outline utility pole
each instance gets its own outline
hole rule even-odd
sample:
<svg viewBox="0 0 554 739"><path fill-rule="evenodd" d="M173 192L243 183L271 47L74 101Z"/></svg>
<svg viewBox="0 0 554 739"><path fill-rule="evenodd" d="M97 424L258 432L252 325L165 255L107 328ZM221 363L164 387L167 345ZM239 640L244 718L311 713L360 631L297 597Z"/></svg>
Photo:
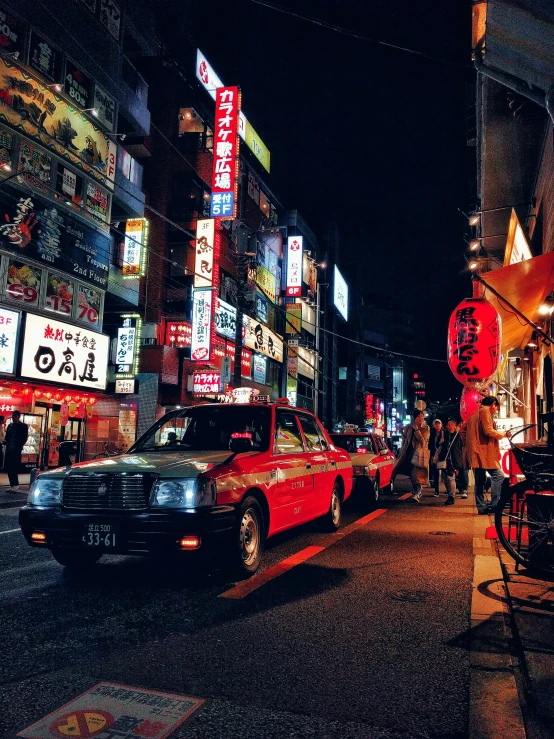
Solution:
<svg viewBox="0 0 554 739"><path fill-rule="evenodd" d="M315 342L316 356L315 360L316 366L316 370L314 376L314 415L319 418L319 386L320 364L319 358L320 356L320 284L318 279L316 286L316 310L315 333Z"/></svg>
<svg viewBox="0 0 554 739"><path fill-rule="evenodd" d="M250 254L239 253L237 256L237 295L236 318L235 337L235 359L233 377L233 387L237 388L241 387L242 379L242 349L243 327L243 316L245 311L246 295L248 288L247 280L248 276L248 269L250 262Z"/></svg>

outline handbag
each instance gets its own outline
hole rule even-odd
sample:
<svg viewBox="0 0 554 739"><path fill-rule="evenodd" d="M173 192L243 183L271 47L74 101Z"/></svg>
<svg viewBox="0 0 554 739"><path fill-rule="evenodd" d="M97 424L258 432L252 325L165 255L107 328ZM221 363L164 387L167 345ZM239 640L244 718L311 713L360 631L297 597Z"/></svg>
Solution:
<svg viewBox="0 0 554 739"><path fill-rule="evenodd" d="M417 448L414 453L411 459L411 463L416 466L426 468L428 465L430 454L429 450L426 448Z"/></svg>
<svg viewBox="0 0 554 739"><path fill-rule="evenodd" d="M456 432L449 445L447 451L445 460L434 462L437 469L441 470L447 468L447 460L450 454L451 447L455 440L459 432ZM438 450L435 455L438 457Z"/></svg>

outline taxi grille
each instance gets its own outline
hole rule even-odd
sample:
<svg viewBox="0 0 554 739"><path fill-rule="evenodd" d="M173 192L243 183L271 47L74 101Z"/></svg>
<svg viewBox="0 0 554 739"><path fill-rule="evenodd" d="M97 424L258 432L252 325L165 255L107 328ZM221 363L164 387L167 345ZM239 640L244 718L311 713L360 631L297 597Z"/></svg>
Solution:
<svg viewBox="0 0 554 739"><path fill-rule="evenodd" d="M143 510L148 506L151 491L156 475L138 473L140 474L106 474L68 475L63 481L63 508L75 510Z"/></svg>

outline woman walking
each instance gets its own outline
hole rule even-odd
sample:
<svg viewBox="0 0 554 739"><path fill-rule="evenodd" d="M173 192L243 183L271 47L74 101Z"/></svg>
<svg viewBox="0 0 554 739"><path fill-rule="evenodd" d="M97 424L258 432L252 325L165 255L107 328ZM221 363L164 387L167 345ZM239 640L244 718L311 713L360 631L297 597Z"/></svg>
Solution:
<svg viewBox="0 0 554 739"><path fill-rule="evenodd" d="M429 459L430 455L428 444L430 433L429 427L425 424L424 413L420 410L415 410L412 415L412 424L405 429L402 448L394 466L392 476L393 480L399 474L404 474L410 477L412 488L412 494L411 501L420 503L422 486L428 484Z"/></svg>

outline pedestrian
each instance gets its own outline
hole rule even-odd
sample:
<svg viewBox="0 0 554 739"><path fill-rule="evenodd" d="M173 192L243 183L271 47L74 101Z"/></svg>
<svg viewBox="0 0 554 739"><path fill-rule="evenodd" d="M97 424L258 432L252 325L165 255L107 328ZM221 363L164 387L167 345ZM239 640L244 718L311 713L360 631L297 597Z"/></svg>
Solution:
<svg viewBox="0 0 554 739"><path fill-rule="evenodd" d="M443 433L443 442L439 450L439 454L437 464L438 471L442 472L442 476L446 487L448 497L443 505L452 505L455 503L456 481L464 464L462 439L456 423L453 419L449 418Z"/></svg>
<svg viewBox="0 0 554 739"><path fill-rule="evenodd" d="M0 415L0 472L3 468L4 464L4 452L5 430L6 432L5 425L5 417L2 415Z"/></svg>
<svg viewBox="0 0 554 739"><path fill-rule="evenodd" d="M468 498L469 478L469 468L466 451L465 442L465 423L461 422L457 427L459 434L460 442L462 446L462 465L456 478L456 486L461 498L466 499Z"/></svg>
<svg viewBox="0 0 554 739"><path fill-rule="evenodd" d="M504 476L500 468L500 456L499 439L504 438L508 435L497 430L493 417L499 409L498 399L491 395L483 398L479 408L467 421L465 433L466 453L469 465L473 469L475 477L475 497L477 509L479 514L491 513L499 503L501 490ZM487 472L491 479L491 505L485 505L484 492Z"/></svg>
<svg viewBox="0 0 554 739"><path fill-rule="evenodd" d="M12 414L12 422L7 428L5 436L5 440L6 444L4 466L7 473L10 485L8 492L18 492L19 482L18 474L21 463L21 454L28 437L28 426L20 420L21 413L15 409Z"/></svg>
<svg viewBox="0 0 554 739"><path fill-rule="evenodd" d="M423 410L414 410L412 417L412 422L403 432L403 444L399 455L394 465L392 475L393 480L399 474L404 474L410 477L412 488L412 495L411 500L420 503L422 485L427 485L429 480L428 474L429 468L429 453L428 444L430 429L425 422Z"/></svg>
<svg viewBox="0 0 554 739"><path fill-rule="evenodd" d="M429 444L430 456L430 477L431 483L434 489L434 497L439 497L440 493L440 483L441 475L436 466L436 460L438 460L438 456L439 450L444 440L444 431L442 421L437 418L433 422L430 434Z"/></svg>

